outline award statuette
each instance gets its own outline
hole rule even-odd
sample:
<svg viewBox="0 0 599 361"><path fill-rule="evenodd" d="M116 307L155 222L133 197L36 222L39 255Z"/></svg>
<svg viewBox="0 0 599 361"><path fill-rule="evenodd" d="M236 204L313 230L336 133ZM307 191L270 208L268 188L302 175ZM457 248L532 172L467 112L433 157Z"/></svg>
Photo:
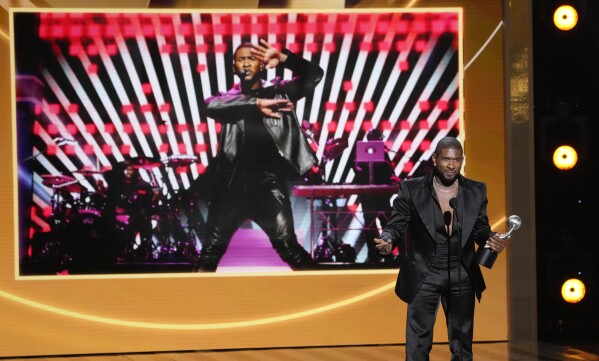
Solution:
<svg viewBox="0 0 599 361"><path fill-rule="evenodd" d="M479 247L475 255L474 260L484 267L491 269L496 259L498 254L485 246L483 247ZM520 228L522 222L520 217L516 215L512 215L507 218L508 232L497 235L501 239L507 239L511 237L512 232Z"/></svg>

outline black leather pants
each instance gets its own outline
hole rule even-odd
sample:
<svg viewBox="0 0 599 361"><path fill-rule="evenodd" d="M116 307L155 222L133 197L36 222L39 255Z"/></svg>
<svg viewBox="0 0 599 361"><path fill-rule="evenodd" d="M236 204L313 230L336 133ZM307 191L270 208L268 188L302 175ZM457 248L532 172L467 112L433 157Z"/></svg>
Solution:
<svg viewBox="0 0 599 361"><path fill-rule="evenodd" d="M407 313L406 338L406 361L428 361L433 339L433 328L440 300L445 314L452 361L472 361L473 320L474 314L475 296L471 281L465 269L461 268L461 283L458 282L458 267L452 268L451 272L432 267L416 297L409 303Z"/></svg>
<svg viewBox="0 0 599 361"><path fill-rule="evenodd" d="M239 176L226 191L216 197L209 205L207 224L207 238L203 245L202 251L195 265L194 271L215 271L228 246L233 235L244 221L250 219L257 223L266 233L274 248L282 259L293 269L300 269L309 268L313 262L308 252L298 244L294 228L294 223L287 185L284 177L269 173L265 173L257 177Z"/></svg>

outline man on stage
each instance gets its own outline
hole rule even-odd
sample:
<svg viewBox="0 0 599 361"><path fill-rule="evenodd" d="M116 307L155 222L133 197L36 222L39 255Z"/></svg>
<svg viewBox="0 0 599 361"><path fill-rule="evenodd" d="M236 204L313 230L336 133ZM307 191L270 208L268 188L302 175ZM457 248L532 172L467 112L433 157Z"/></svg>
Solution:
<svg viewBox="0 0 599 361"><path fill-rule="evenodd" d="M488 223L486 184L463 177L460 172L464 157L462 145L456 138L446 137L439 141L432 157L434 170L426 176L402 181L398 194L394 201L392 214L379 239L375 239L376 247L381 254L388 255L396 244L400 248L400 268L395 291L399 298L408 303L406 333L406 360L428 361L433 339L433 328L440 299L446 317L452 360L472 361L472 345L475 296L480 300L485 285L479 265L474 261L475 242L480 247L486 246L498 253L504 250L505 243L492 232Z"/></svg>
<svg viewBox="0 0 599 361"><path fill-rule="evenodd" d="M316 158L299 126L297 118L293 110L294 102L311 93L323 77L323 69L297 56L287 50L280 51L261 39L259 46L244 42L234 51L233 68L241 82L225 93L221 93L205 100L206 115L223 124L220 140L220 147L216 161L217 186L213 199L209 202L207 225L207 237L200 255L195 264L194 271L215 271L234 233L246 219L251 219L265 231L277 253L293 269L304 269L312 264L312 258L297 241L286 179L289 170L302 175L316 163ZM278 81L272 86L265 87L260 77L264 68L284 67L294 72L294 78L288 81Z"/></svg>

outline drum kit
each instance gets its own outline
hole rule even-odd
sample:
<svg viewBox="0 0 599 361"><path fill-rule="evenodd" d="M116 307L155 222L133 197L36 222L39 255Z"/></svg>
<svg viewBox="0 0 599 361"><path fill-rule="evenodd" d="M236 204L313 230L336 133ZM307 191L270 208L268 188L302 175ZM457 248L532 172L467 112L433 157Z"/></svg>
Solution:
<svg viewBox="0 0 599 361"><path fill-rule="evenodd" d="M189 155L173 156L161 160L139 157L126 162L128 167L148 171L152 179L151 183L144 182L149 190L139 188L113 197L109 187L118 187L109 182L107 190L102 181L94 182L98 187L92 190L82 184L82 177L95 177L106 175L106 171L83 169L72 172L74 176L42 174L42 184L52 189L51 239L60 248L61 262L66 259L73 264L96 264L135 261L158 261L162 258L190 258L198 255L196 244L200 234L203 234L204 220L199 209L199 204L194 194L188 190L161 190L152 174L152 170L161 166L174 170L190 166L197 161L197 157ZM143 239L145 231L140 226L140 220L147 223L151 229L149 237ZM120 180L125 175L116 175ZM152 251L137 252L143 249Z"/></svg>

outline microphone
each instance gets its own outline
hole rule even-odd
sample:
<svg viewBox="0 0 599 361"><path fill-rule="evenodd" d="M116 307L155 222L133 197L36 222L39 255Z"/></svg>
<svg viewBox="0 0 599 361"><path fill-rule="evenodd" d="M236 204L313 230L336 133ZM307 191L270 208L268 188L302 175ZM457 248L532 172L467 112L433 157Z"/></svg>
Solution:
<svg viewBox="0 0 599 361"><path fill-rule="evenodd" d="M450 207L455 211L457 208L457 198L454 197L450 199L449 202Z"/></svg>
<svg viewBox="0 0 599 361"><path fill-rule="evenodd" d="M448 234L450 234L450 230L449 228L451 224L452 219L452 215L450 211L445 211L443 214L444 223L446 227Z"/></svg>
<svg viewBox="0 0 599 361"><path fill-rule="evenodd" d="M61 137L57 137L52 140L59 146L61 146L67 144L72 144L70 145L78 144L78 142L74 139L67 138Z"/></svg>

